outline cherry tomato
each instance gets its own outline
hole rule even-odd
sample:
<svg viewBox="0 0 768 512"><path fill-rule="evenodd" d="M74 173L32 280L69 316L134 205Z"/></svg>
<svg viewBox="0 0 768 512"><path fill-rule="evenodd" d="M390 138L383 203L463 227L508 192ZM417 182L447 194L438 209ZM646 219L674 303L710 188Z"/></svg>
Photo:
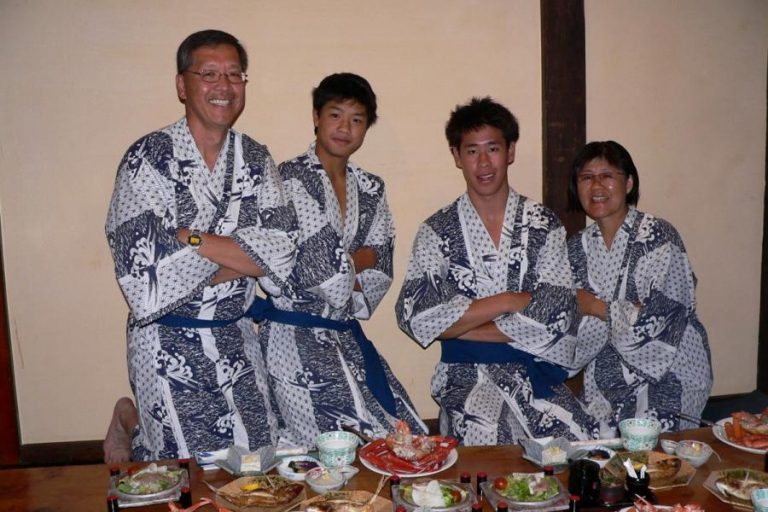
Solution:
<svg viewBox="0 0 768 512"><path fill-rule="evenodd" d="M494 484L495 489L502 491L506 489L508 485L508 480L504 477L499 477L495 479Z"/></svg>
<svg viewBox="0 0 768 512"><path fill-rule="evenodd" d="M462 500L462 496L461 492L457 489L451 489L450 493L451 493L452 504L457 504L461 502Z"/></svg>

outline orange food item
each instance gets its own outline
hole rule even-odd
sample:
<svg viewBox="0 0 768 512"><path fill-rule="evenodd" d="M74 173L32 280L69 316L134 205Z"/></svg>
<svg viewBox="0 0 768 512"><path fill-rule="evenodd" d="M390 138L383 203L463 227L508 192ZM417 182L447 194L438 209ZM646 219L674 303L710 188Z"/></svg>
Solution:
<svg viewBox="0 0 768 512"><path fill-rule="evenodd" d="M741 442L744 436L744 432L742 428L740 420L734 416L732 424L733 426L733 437L736 442Z"/></svg>

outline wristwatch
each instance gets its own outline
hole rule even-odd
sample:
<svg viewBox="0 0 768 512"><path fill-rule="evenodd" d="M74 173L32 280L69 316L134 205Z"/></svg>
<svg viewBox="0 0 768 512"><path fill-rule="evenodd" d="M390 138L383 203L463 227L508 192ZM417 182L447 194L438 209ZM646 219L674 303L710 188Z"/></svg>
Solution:
<svg viewBox="0 0 768 512"><path fill-rule="evenodd" d="M196 229L192 229L189 234L187 240L188 245L197 250L203 244L203 240L201 236L201 232Z"/></svg>

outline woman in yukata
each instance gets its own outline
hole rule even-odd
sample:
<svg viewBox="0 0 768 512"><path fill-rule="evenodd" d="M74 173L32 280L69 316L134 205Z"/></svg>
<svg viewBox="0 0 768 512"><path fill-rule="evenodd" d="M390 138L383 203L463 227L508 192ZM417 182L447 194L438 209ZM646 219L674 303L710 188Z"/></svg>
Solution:
<svg viewBox="0 0 768 512"><path fill-rule="evenodd" d="M699 417L705 405L712 385L711 357L706 332L696 315L695 287L696 279L680 236L673 226L666 221L635 209L639 196L639 176L630 154L616 141L588 143L575 158L570 175L569 198L571 209L583 210L594 222L568 241L568 250L576 287L579 312L583 314L578 331L580 356L586 364L584 378L584 397L590 412L614 428L624 418L649 417L659 419L665 432L696 426L679 418L677 412Z"/></svg>

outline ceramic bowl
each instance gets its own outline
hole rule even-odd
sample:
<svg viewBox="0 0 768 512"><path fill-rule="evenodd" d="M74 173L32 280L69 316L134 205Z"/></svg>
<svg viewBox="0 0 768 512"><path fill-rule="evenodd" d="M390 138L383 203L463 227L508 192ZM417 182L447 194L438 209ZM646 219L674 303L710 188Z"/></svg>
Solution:
<svg viewBox="0 0 768 512"><path fill-rule="evenodd" d="M768 488L764 488L762 489L758 489L752 492L751 496L751 500L753 504L755 512L768 512Z"/></svg>
<svg viewBox="0 0 768 512"><path fill-rule="evenodd" d="M678 444L676 441L668 439L663 439L659 441L663 451L668 454L674 455Z"/></svg>
<svg viewBox="0 0 768 512"><path fill-rule="evenodd" d="M629 451L649 451L654 449L658 441L658 437L661 430L661 426L658 420L651 418L631 418L623 420L619 423L619 428L621 435L622 443L625 449Z"/></svg>
<svg viewBox="0 0 768 512"><path fill-rule="evenodd" d="M355 434L344 431L331 431L319 435L316 439L316 444L318 449L320 462L327 467L337 467L351 464L355 459L358 438Z"/></svg>
<svg viewBox="0 0 768 512"><path fill-rule="evenodd" d="M317 467L307 472L305 479L306 482L315 493L322 494L341 489L351 477L358 473L358 469L352 466L343 466L336 468L331 468Z"/></svg>
<svg viewBox="0 0 768 512"><path fill-rule="evenodd" d="M702 465L705 464L713 452L712 448L707 444L699 441L687 440L683 440L678 443L675 452L678 457L685 460L693 466L697 468Z"/></svg>

